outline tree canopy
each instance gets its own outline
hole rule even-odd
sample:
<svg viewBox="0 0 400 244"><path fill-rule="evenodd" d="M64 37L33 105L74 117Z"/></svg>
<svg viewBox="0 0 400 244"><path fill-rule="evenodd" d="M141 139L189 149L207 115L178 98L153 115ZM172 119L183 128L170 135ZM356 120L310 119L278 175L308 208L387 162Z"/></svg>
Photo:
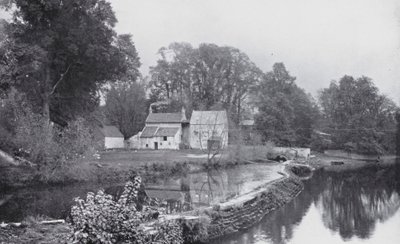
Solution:
<svg viewBox="0 0 400 244"><path fill-rule="evenodd" d="M143 129L144 123L147 113L147 101L145 95L145 89L143 84L134 81L132 82L118 82L112 85L106 96L105 114L108 121L117 126L126 139L128 139Z"/></svg>
<svg viewBox="0 0 400 244"><path fill-rule="evenodd" d="M388 152L394 152L395 143L394 138L396 127L395 114L398 108L394 102L385 96L380 94L378 89L373 83L371 79L367 77L354 78L351 76L344 76L337 82L333 81L328 88L323 89L319 95L319 100L324 118L327 122L327 131L330 131L333 136L334 147L362 153L375 154L380 154Z"/></svg>
<svg viewBox="0 0 400 244"><path fill-rule="evenodd" d="M211 109L218 104L221 104L223 108L227 110L231 118L237 123L239 122L243 108L243 102L246 97L251 86L255 84L259 78L261 73L254 63L251 61L247 55L236 48L225 46L221 47L214 44L202 44L197 48L193 48L189 43L172 43L167 48L163 47L159 51L161 58L157 61L157 65L151 68L151 93L153 100L174 99L186 104L188 110L197 109Z"/></svg>
<svg viewBox="0 0 400 244"><path fill-rule="evenodd" d="M128 48L133 46L129 35L117 36L114 27L117 21L111 7L110 3L104 0L90 0L86 1L74 0L67 1L57 0L42 1L38 0L13 0L13 17L11 22L6 24L7 39L1 43L0 50L1 55L0 59L2 87L12 86L25 93L36 109L46 117L59 124L65 124L77 115L81 115L93 110L99 102L98 88L106 82L118 79L126 73L129 67L138 67L138 60L136 51Z"/></svg>
<svg viewBox="0 0 400 244"><path fill-rule="evenodd" d="M310 95L306 94L303 89L299 88L295 83L296 78L290 75L283 63L274 63L272 71L265 73L261 81L254 91L254 102L258 110L255 119L256 129L262 133L265 141L272 141L279 145L288 146L309 146L311 139L312 133L318 114L318 110Z"/></svg>

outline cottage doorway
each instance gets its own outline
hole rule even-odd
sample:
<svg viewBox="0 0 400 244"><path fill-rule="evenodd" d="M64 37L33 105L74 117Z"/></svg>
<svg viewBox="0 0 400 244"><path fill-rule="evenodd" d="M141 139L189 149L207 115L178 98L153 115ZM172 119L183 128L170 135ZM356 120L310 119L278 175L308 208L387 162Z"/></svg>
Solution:
<svg viewBox="0 0 400 244"><path fill-rule="evenodd" d="M154 149L157 150L158 150L158 142L154 142Z"/></svg>

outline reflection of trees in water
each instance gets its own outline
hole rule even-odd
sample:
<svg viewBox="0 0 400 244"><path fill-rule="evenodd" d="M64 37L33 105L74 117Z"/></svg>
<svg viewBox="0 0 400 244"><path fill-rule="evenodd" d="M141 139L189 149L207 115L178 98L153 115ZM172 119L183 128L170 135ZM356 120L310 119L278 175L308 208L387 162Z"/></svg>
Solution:
<svg viewBox="0 0 400 244"><path fill-rule="evenodd" d="M264 242L271 243L284 243L292 238L294 227L298 225L307 212L312 202L316 200L319 192L323 191L323 186L319 183L323 180L323 176L318 174L309 180L305 181L305 189L295 198L283 207L266 215L258 224L246 230L229 236L214 240L214 243L255 243L259 242L264 243Z"/></svg>
<svg viewBox="0 0 400 244"><path fill-rule="evenodd" d="M360 238L368 238L374 229L377 220L384 221L393 215L400 208L399 185L398 175L396 177L396 170L389 168L370 167L354 172L328 173L324 183L325 187L315 203L321 213L324 224L329 228L340 233L343 239L347 239L356 236Z"/></svg>
<svg viewBox="0 0 400 244"><path fill-rule="evenodd" d="M226 198L228 179L226 172L217 170L208 169L206 172L197 174L192 176L190 183L190 189L191 199L194 205L208 205L219 202Z"/></svg>

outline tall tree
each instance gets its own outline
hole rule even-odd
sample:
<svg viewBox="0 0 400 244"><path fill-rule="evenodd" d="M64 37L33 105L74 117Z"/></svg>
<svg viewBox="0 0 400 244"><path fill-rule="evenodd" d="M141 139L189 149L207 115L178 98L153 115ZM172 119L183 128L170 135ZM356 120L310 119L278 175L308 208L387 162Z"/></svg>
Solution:
<svg viewBox="0 0 400 244"><path fill-rule="evenodd" d="M202 44L197 48L193 48L190 44L184 43L173 43L166 48L161 48L159 52L161 57L156 66L151 68L152 83L152 93L154 100L173 99L179 100L180 102L188 105L188 109L210 109L219 104L228 111L234 122L238 123L244 108L243 104L251 86L257 82L261 73L254 63L252 63L248 56L236 48L230 47L221 47L214 44Z"/></svg>
<svg viewBox="0 0 400 244"><path fill-rule="evenodd" d="M333 81L328 88L324 89L320 92L319 98L324 118L327 122L328 128L333 136L334 145L338 148L345 149L362 153L373 154L380 154L394 151L395 112L398 109L394 102L389 99L385 96L380 94L378 89L369 77L361 77L356 79L350 76L344 76L337 82Z"/></svg>
<svg viewBox="0 0 400 244"><path fill-rule="evenodd" d="M1 74L1 79L25 93L37 110L46 118L60 124L65 124L77 115L86 113L92 110L98 104L99 98L97 91L99 87L107 81L114 80L125 74L130 63L125 61L130 54L117 47L129 40L125 37L118 38L114 28L116 19L110 4L104 0L90 0L86 1L74 0L65 1L61 0L51 0L47 1L35 0L11 0L13 13L13 20L6 25L7 40L0 45L1 60L0 64L6 72ZM2 1L4 7L7 1Z"/></svg>
<svg viewBox="0 0 400 244"><path fill-rule="evenodd" d="M255 104L259 111L255 118L256 129L261 132L265 140L271 141L277 144L287 146L308 146L310 143L315 119L318 114L317 108L310 95L306 94L303 89L299 88L295 83L296 78L290 75L283 63L274 63L272 72L267 72L258 86L254 88L253 97Z"/></svg>
<svg viewBox="0 0 400 244"><path fill-rule="evenodd" d="M106 96L105 114L108 120L119 128L125 139L127 139L134 135L142 129L147 115L147 103L145 93L144 85L134 81L132 82L118 82L112 85Z"/></svg>

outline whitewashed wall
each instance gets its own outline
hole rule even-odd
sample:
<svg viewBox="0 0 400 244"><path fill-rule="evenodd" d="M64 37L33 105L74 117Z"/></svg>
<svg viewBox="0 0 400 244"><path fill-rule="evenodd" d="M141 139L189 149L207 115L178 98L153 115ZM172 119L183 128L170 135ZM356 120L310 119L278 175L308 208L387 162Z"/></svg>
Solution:
<svg viewBox="0 0 400 244"><path fill-rule="evenodd" d="M116 137L105 137L105 149L123 148L124 148L124 138Z"/></svg>
<svg viewBox="0 0 400 244"><path fill-rule="evenodd" d="M221 137L222 141L222 148L226 147L228 144L228 132L224 125L190 125L190 144L191 148L207 150L207 143L208 139L214 135L214 136Z"/></svg>

